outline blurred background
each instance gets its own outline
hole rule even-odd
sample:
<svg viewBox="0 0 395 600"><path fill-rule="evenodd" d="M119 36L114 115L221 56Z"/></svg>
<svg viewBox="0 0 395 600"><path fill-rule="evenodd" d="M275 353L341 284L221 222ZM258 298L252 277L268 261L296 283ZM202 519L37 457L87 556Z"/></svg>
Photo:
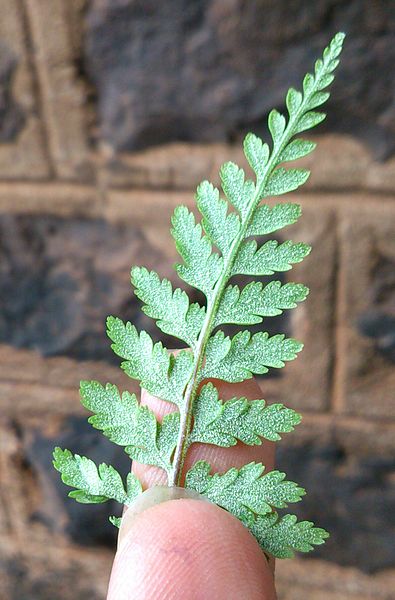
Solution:
<svg viewBox="0 0 395 600"><path fill-rule="evenodd" d="M51 465L51 449L57 444L128 470L127 456L88 425L78 397L79 380L93 378L136 390L135 384L121 373L104 333L106 315L113 314L148 328L157 340L161 334L142 316L129 284L130 265L143 264L174 280L171 266L176 257L168 230L171 211L176 204L192 205L195 185L206 177L217 183L219 165L230 158L244 165L239 143L247 130L264 135L266 117L272 106L282 109L284 94L290 85L297 85L335 32L342 29L348 34L342 61L327 109L328 119L314 136L319 148L302 163L313 170L308 184L291 197L303 206L304 216L285 236L313 244L313 254L286 276L310 286L309 300L271 326L305 342L304 353L279 374L261 379L263 397L301 410L304 422L278 446L277 465L309 491L297 513L330 529L332 538L312 556L277 563L279 600L391 600L395 589L395 458L395 270L395 75L395 3L390 0L183 0L1 0L0 17L0 598L6 600L104 600L116 533L107 520L114 506L83 506L72 502Z"/></svg>

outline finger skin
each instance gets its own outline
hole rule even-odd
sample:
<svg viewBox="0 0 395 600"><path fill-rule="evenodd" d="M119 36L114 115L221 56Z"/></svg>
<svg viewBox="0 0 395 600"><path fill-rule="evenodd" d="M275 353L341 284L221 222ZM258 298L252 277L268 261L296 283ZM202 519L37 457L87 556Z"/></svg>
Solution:
<svg viewBox="0 0 395 600"><path fill-rule="evenodd" d="M215 445L203 444L193 444L188 452L185 463L184 472L198 460L206 460L212 467L213 471L223 472L232 467L239 467L252 461L261 462L271 471L274 467L274 443L264 440L261 446L250 446L240 443L228 448L221 448ZM234 397L245 397L250 400L262 398L262 393L254 378L241 383L230 384L217 380L212 381L217 388L221 399L228 400ZM163 470L153 467L142 465L134 461L132 469L142 483L144 489L156 485L166 485L167 481L166 475ZM160 420L168 413L177 410L175 406L159 399L142 390L141 403L149 406Z"/></svg>
<svg viewBox="0 0 395 600"><path fill-rule="evenodd" d="M173 500L149 508L138 516L119 548L114 562L107 600L276 600L272 574L265 558L257 543L247 530L236 518L213 504L197 500Z"/></svg>

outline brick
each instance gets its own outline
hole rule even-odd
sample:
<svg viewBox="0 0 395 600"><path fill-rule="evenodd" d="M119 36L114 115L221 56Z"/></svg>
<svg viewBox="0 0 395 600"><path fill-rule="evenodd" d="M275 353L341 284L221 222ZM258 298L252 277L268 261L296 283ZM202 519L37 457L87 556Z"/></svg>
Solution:
<svg viewBox="0 0 395 600"><path fill-rule="evenodd" d="M142 187L148 187L154 189L161 189L194 190L200 181L209 179L216 184L220 183L218 173L220 165L227 160L232 160L241 164L247 165L242 153L241 145L213 144L201 144L171 143L132 153L110 154L107 160L103 160L103 177L109 188Z"/></svg>
<svg viewBox="0 0 395 600"><path fill-rule="evenodd" d="M70 216L99 216L101 212L101 200L96 188L88 186L60 183L0 182L0 214L51 214L65 217Z"/></svg>
<svg viewBox="0 0 395 600"><path fill-rule="evenodd" d="M14 600L31 597L40 598L40 600L71 600L77 598L90 598L94 600L105 600L111 564L111 553L99 549L89 550L82 549L77 546L68 546L61 544L53 537L44 537L35 543L26 540L22 552L12 548L4 549L4 554L0 562L0 597Z"/></svg>
<svg viewBox="0 0 395 600"><path fill-rule="evenodd" d="M1 443L0 448L0 515L2 515L0 526L7 540L14 539L17 543L22 542L30 513L38 499L35 493L36 489L31 476L31 471L23 461L24 455L21 440L18 429L14 421L6 417L1 409L0 430Z"/></svg>
<svg viewBox="0 0 395 600"><path fill-rule="evenodd" d="M363 574L357 569L329 564L325 561L313 559L304 559L298 558L290 560L279 560L276 564L276 575L280 592L280 600L297 600L304 598L308 600L319 600L328 598L335 600L356 600L360 598L371 600L392 600L395 571L391 569L372 575ZM299 595L303 589L306 596ZM293 590L294 586L300 589Z"/></svg>
<svg viewBox="0 0 395 600"><path fill-rule="evenodd" d="M221 164L229 160L235 162L250 172L242 151L242 139L233 144L218 143L206 144L172 143L130 153L102 155L99 167L105 187L125 189L129 187L146 187L157 190L169 189L194 191L197 185L203 180L207 179L219 186L219 169ZM303 189L308 192L325 191L353 191L362 189L391 194L395 185L395 159L390 159L385 162L376 161L366 145L350 136L330 133L323 135L312 134L309 137L318 143L313 153L303 159L294 162L291 166L307 168L312 172Z"/></svg>
<svg viewBox="0 0 395 600"><path fill-rule="evenodd" d="M301 503L292 506L292 512L300 519L312 520L332 533L326 544L315 549L314 556L332 563L358 567L363 572L376 572L394 565L395 552L391 541L395 533L395 523L390 516L395 490L394 474L395 470L394 451L395 425L372 423L366 423L361 419L353 419L342 416L308 414L304 413L302 422L292 433L285 435L276 448L276 458L277 468L287 473L287 477L307 490L307 494ZM365 553L368 546L370 553Z"/></svg>
<svg viewBox="0 0 395 600"><path fill-rule="evenodd" d="M34 82L30 55L27 46L26 33L24 29L23 14L20 8L20 3L13 0L5 0L1 3L0 12L0 39L3 47L2 54L3 59L8 53L15 66L10 72L11 78L3 82L4 88L3 92L10 100L21 115L22 121L17 130L9 136L7 142L3 139L0 145L0 178L5 179L40 179L48 177L50 170L47 157L44 134L40 123L38 101L34 91ZM8 124L11 117L9 112L1 117L5 119L4 125Z"/></svg>
<svg viewBox="0 0 395 600"><path fill-rule="evenodd" d="M0 381L0 389L1 399L0 401L1 413L9 416L42 414L43 415L53 412L57 414L73 414L84 411L79 402L78 392L78 388L68 389L43 384L23 383Z"/></svg>
<svg viewBox="0 0 395 600"><path fill-rule="evenodd" d="M72 179L76 178L87 180L94 178L89 158L87 134L87 128L83 106L86 100L85 90L82 82L78 80L74 63L76 59L75 50L67 19L69 7L67 0L25 0L32 36L35 53L35 59L44 115L48 136L48 143L56 173L61 178Z"/></svg>
<svg viewBox="0 0 395 600"><path fill-rule="evenodd" d="M79 380L84 379L96 379L104 381L110 381L121 386L133 386L133 382L119 368L100 361L79 361L65 357L57 357L45 358L38 352L33 350L17 349L5 344L0 346L0 362L2 369L0 376L0 381L37 384L44 386L73 390L79 387Z"/></svg>
<svg viewBox="0 0 395 600"><path fill-rule="evenodd" d="M183 204L192 209L194 205L193 193L189 192L167 191L156 191L142 189L128 191L120 190L110 190L108 194L108 200L106 204L103 208L103 213L108 220L115 223L124 220L132 220L141 224L148 222L155 225L158 229L163 230L164 224L170 228L170 220L172 212L177 205Z"/></svg>
<svg viewBox="0 0 395 600"><path fill-rule="evenodd" d="M339 295L338 340L337 397L335 409L350 414L386 419L395 417L395 404L394 400L395 378L394 362L395 358L393 337L395 329L394 294L393 284L395 261L395 239L393 233L393 225L395 217L395 204L376 201L372 196L372 203L344 206L341 212L341 263Z"/></svg>
<svg viewBox="0 0 395 600"><path fill-rule="evenodd" d="M120 368L111 366L103 362L86 361L82 362L63 357L55 358L44 358L34 351L24 350L16 350L10 346L0 345L0 363L2 368L0 378L0 413L14 418L21 417L41 417L51 415L61 416L70 415L81 415L88 416L79 399L79 384L81 380L95 379L103 383L110 382L116 384L122 389L127 389L132 392L139 393L139 388L137 383L126 376Z"/></svg>

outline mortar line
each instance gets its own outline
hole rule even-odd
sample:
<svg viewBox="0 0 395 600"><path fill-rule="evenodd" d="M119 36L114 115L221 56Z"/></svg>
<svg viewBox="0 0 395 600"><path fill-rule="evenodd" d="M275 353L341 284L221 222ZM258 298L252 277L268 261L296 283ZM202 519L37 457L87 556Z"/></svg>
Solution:
<svg viewBox="0 0 395 600"><path fill-rule="evenodd" d="M345 270L346 260L342 233L343 217L341 209L337 206L335 210L336 226L336 252L335 269L336 267L335 301L333 323L333 333L332 338L334 346L334 350L332 370L332 383L330 393L330 411L335 414L344 413L346 406L345 390L346 360L346 354L347 348L345 326L345 318L346 287Z"/></svg>
<svg viewBox="0 0 395 600"><path fill-rule="evenodd" d="M36 47L34 41L34 37L31 25L28 8L26 4L26 0L17 0L17 9L20 14L23 30L25 35L27 60L29 66L31 70L32 87L38 116L40 121L40 136L42 143L46 160L49 168L49 177L45 181L53 181L56 177L55 163L51 152L49 138L49 132L43 105L43 96L38 69L36 62Z"/></svg>

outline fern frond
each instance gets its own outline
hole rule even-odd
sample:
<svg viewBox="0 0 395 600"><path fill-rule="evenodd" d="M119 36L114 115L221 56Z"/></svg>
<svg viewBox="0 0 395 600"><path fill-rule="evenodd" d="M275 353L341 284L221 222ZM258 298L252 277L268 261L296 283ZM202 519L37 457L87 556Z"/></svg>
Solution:
<svg viewBox="0 0 395 600"><path fill-rule="evenodd" d="M202 223L206 234L213 244L218 247L225 259L230 251L232 244L240 229L240 220L238 215L234 212L228 212L228 205L226 201L220 198L219 190L206 180L197 187L196 200L197 206L203 218Z"/></svg>
<svg viewBox="0 0 395 600"><path fill-rule="evenodd" d="M224 163L220 171L222 192L206 180L197 187L196 203L202 222L185 206L176 207L172 219L172 233L181 261L175 268L181 280L205 294L206 305L191 304L187 294L153 271L137 266L132 271L132 282L146 314L155 320L160 330L185 342L190 347L175 356L144 331L138 332L132 324L113 317L108 317L107 326L114 352L123 359L122 368L152 395L176 405L178 411L166 416L160 424L149 409L139 404L135 395L125 392L121 395L116 387L95 382L81 382L81 398L84 406L93 412L89 422L140 462L161 467L167 472L169 485L180 485L184 480L184 465L188 448L196 442L229 447L239 442L259 445L263 439L275 441L298 424L301 416L281 404L267 405L263 399L249 401L241 397L222 402L213 383L204 383L207 378L239 383L255 374L264 374L271 368L281 368L302 349L302 343L281 334L271 336L263 331L253 335L246 329L230 338L217 328L224 324L251 325L294 307L306 298L308 290L303 284L251 281L241 289L230 281L234 275L265 276L287 271L309 254L311 248L303 242L250 239L269 235L297 221L302 213L298 204L288 203L271 206L261 203L264 199L297 190L308 179L309 171L288 167L287 163L307 155L315 148L314 142L294 137L321 122L326 114L316 110L330 97L326 89L333 79L344 37L339 32L315 64L314 73L305 75L301 90L289 89L286 98L287 117L275 109L267 116L271 142L267 144L254 134L248 134L244 141L244 153L254 175L254 182L233 162ZM267 472L262 464L253 463L218 474L211 474L209 463L200 460L186 473L185 484L232 513L248 526L265 551L279 557L291 557L294 551L310 551L313 545L323 543L328 534L308 521L298 523L294 515L277 516L275 509L300 500L305 491L278 471ZM111 498L127 504L142 490L134 475L129 474L125 488L120 475L110 466L103 464L97 467L90 459L56 448L53 461L66 484L77 489L69 494L80 502L103 502ZM111 522L118 526L119 518L111 517Z"/></svg>

